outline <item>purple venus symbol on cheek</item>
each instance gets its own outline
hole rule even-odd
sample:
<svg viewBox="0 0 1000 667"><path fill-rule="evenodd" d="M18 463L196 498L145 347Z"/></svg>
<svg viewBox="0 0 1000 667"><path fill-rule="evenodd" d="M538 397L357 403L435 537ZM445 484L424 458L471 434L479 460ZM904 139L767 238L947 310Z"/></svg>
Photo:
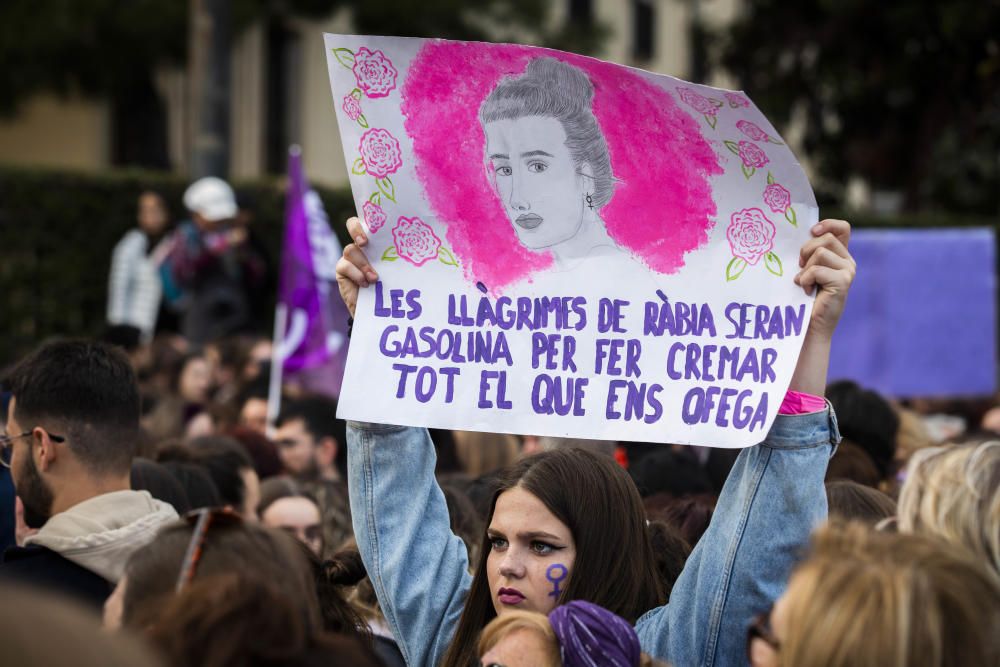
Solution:
<svg viewBox="0 0 1000 667"><path fill-rule="evenodd" d="M568 575L568 569L562 564L557 563L549 566L546 571L546 577L553 585L553 589L548 595L556 600L561 592L560 583L565 580Z"/></svg>

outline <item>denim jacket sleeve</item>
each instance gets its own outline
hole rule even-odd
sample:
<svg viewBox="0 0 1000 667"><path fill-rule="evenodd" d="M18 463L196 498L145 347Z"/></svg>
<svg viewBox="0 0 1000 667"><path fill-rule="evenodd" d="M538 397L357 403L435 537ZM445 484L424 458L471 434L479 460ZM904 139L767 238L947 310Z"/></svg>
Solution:
<svg viewBox="0 0 1000 667"><path fill-rule="evenodd" d="M468 557L463 541L452 533L445 498L435 479L435 450L426 429L349 422L347 433L349 488L353 527L360 552L382 609L408 665L431 667L440 663L457 627L472 580L468 570Z"/></svg>
<svg viewBox="0 0 1000 667"><path fill-rule="evenodd" d="M669 604L648 612L635 624L643 651L661 659L668 659L676 667L746 665L746 631L753 615L763 610L782 593L793 564L808 541L811 530L826 517L827 509L824 480L828 461L840 437L832 407L822 412L792 416L778 416L764 443L742 450L724 485L712 521L689 558L670 595Z"/></svg>

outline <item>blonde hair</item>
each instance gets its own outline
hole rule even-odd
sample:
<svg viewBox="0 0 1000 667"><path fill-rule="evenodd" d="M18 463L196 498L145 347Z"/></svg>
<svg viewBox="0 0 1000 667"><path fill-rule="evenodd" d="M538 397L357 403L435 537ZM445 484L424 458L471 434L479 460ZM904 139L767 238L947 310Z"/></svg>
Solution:
<svg viewBox="0 0 1000 667"><path fill-rule="evenodd" d="M989 441L980 444L929 448L919 451L912 457L906 480L902 487L899 504L899 531L907 533L922 533L934 535L970 550L977 557L987 562L996 574L1000 575L1000 441Z"/></svg>
<svg viewBox="0 0 1000 667"><path fill-rule="evenodd" d="M466 431L454 431L456 454L464 470L473 478L477 478L485 474L491 473L511 465L518 460L520 453L520 446L516 437L504 434Z"/></svg>
<svg viewBox="0 0 1000 667"><path fill-rule="evenodd" d="M500 616L496 617L484 628L478 643L478 655L482 657L502 640L517 631L522 630L534 631L541 635L547 649L542 662L537 663L538 667L562 667L562 661L560 645L547 616L536 612L512 611ZM657 660L642 652L637 667L669 667L669 663Z"/></svg>
<svg viewBox="0 0 1000 667"><path fill-rule="evenodd" d="M559 644L548 618L541 613L521 611L512 611L496 617L485 626L478 643L478 656L483 656L505 638L520 630L528 630L538 633L543 638L546 650L543 660L536 664L540 667L561 667L562 663Z"/></svg>
<svg viewBox="0 0 1000 667"><path fill-rule="evenodd" d="M1000 581L967 553L927 536L872 532L860 523L828 525L814 535L811 556L793 573L786 596L788 626L779 651L780 665L801 667L941 667L1000 664Z"/></svg>

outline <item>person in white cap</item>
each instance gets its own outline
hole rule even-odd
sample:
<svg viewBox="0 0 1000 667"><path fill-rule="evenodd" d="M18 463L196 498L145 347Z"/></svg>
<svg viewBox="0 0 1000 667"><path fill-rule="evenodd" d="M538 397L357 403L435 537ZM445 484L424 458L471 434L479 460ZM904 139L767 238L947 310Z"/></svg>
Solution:
<svg viewBox="0 0 1000 667"><path fill-rule="evenodd" d="M196 346L224 336L244 331L250 326L249 296L246 287L262 276L265 270L263 261L246 242L248 230L236 224L238 208L233 190L223 179L207 177L194 182L184 194L183 201L191 215L191 220L183 223L177 229L168 260L170 278L183 294L176 302L181 311L181 333Z"/></svg>

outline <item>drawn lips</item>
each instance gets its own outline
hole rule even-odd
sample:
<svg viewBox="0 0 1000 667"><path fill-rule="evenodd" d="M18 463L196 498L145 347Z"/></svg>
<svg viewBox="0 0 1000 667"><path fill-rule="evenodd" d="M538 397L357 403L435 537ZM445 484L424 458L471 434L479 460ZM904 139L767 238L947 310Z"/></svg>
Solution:
<svg viewBox="0 0 1000 667"><path fill-rule="evenodd" d="M535 214L524 214L515 219L515 223L522 228L530 230L536 228L542 224L543 220L541 217Z"/></svg>

